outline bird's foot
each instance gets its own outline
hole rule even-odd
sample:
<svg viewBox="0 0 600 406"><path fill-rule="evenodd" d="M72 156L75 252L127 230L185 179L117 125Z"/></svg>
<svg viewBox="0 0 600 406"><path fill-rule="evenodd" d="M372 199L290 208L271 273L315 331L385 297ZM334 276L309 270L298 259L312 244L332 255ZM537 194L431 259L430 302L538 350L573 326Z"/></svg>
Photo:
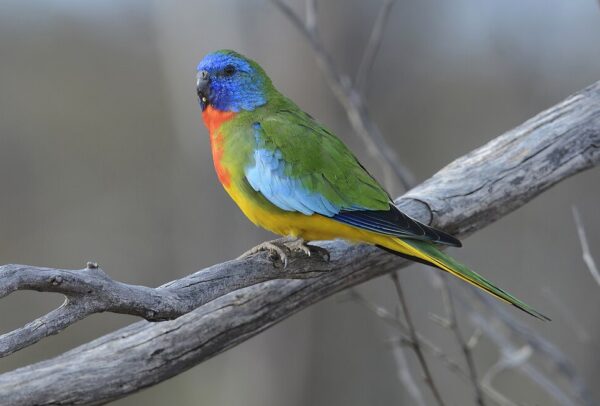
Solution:
<svg viewBox="0 0 600 406"><path fill-rule="evenodd" d="M329 261L330 255L326 249L313 245L309 245L301 238L294 239L286 238L265 242L264 242L254 247L237 258L241 259L254 254L268 250L270 259L281 261L283 268L286 268L288 263L288 255L292 252L302 252L305 256L310 256L315 253L326 261Z"/></svg>
<svg viewBox="0 0 600 406"><path fill-rule="evenodd" d="M264 242L252 248L241 255L237 259L242 259L244 258L260 252L267 251L269 254L269 258L275 260L279 259L283 265L284 269L287 265L288 261L288 253L289 249L285 245L285 239L280 239L278 240Z"/></svg>
<svg viewBox="0 0 600 406"><path fill-rule="evenodd" d="M327 261L331 260L329 252L325 249L321 247L313 245L309 245L306 241L301 238L297 238L284 244L292 251L296 251L304 253L306 256L310 256L315 253L323 259Z"/></svg>

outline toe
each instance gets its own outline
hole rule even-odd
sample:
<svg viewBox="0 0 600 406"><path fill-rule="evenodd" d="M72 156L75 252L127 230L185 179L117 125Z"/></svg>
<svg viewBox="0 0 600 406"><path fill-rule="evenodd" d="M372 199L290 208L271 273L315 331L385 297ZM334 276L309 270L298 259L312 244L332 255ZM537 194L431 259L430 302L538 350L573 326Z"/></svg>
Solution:
<svg viewBox="0 0 600 406"><path fill-rule="evenodd" d="M288 263L288 259L287 255L283 249L279 247L274 245L273 247L273 251L272 251L279 259L283 265L284 268L286 268Z"/></svg>

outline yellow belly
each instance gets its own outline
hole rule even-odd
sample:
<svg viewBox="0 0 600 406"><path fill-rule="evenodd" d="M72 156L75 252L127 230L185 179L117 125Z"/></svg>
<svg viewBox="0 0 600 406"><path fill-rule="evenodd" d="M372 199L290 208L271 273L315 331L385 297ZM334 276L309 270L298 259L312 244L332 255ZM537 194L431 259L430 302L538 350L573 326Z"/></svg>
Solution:
<svg viewBox="0 0 600 406"><path fill-rule="evenodd" d="M389 240L389 237L347 225L318 214L306 215L296 212L289 212L259 204L252 199L247 198L240 190L232 186L225 189L242 211L253 223L276 234L287 236L300 237L307 241L320 240L328 240L338 238L356 242L363 242L373 244L387 245L385 240Z"/></svg>
<svg viewBox="0 0 600 406"><path fill-rule="evenodd" d="M465 280L461 274L457 273L445 264L433 260L430 256L414 247L402 239L397 237L378 233L348 225L318 214L306 215L296 212L289 212L280 210L274 207L270 208L246 197L241 191L234 187L226 187L226 190L242 211L253 223L274 233L284 236L300 237L306 241L341 239L351 242L382 246L398 253L407 255L421 259L453 274Z"/></svg>

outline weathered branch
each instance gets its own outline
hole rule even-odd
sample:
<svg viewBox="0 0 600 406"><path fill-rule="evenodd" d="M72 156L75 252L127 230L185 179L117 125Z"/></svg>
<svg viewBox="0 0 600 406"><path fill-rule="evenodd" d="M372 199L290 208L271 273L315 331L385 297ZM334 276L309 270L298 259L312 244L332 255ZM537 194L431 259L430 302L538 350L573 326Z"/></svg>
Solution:
<svg viewBox="0 0 600 406"><path fill-rule="evenodd" d="M96 404L119 398L173 376L251 337L292 314L336 292L404 266L408 263L373 247L326 241L323 246L331 252L331 261L326 264L316 259L294 256L286 271L294 275L311 276L307 279L261 281L281 277L281 269L263 254L217 265L157 289L148 289L148 295L161 294L161 288L177 292L194 290L194 283L205 284L209 289L199 288L190 298L204 305L174 320L156 323L140 322L114 332L54 358L0 375L0 399L10 405ZM600 163L600 81L449 165L398 201L401 209L418 219L463 236L481 228L520 206L561 180ZM219 280L228 287L244 288L218 297L232 288L219 289ZM80 293L76 288L72 295ZM195 295L204 296L201 301Z"/></svg>
<svg viewBox="0 0 600 406"><path fill-rule="evenodd" d="M106 312L134 315L153 321L174 319L216 298L236 290L262 282L275 279L311 278L321 273L331 271L330 263L324 263L314 256L293 266L283 269L277 266L263 267L265 261L271 266L271 261L258 259L250 264L245 261L232 261L220 264L169 283L155 289L143 286L130 285L110 279L96 264L90 264L83 270L66 270L20 265L8 265L0 266L0 298L18 290L33 290L43 292L63 293L67 298L62 306L19 329L0 336L0 358L33 344L50 335L55 334L72 324L95 313Z"/></svg>

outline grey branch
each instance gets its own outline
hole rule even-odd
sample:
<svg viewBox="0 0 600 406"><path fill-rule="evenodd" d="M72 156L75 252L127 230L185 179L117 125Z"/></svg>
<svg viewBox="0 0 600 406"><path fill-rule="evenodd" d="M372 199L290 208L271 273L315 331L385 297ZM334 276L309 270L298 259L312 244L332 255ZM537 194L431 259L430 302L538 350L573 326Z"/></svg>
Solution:
<svg viewBox="0 0 600 406"><path fill-rule="evenodd" d="M147 311L170 313L189 300L202 305L176 319L162 322L139 322L104 336L56 357L0 375L0 399L10 405L97 404L120 398L174 376L240 343L306 307L335 293L409 264L409 262L371 246L350 245L338 241L321 243L332 255L328 264L316 258L293 255L285 273L263 253L214 266L156 289L101 282L106 276L98 272L54 270L66 281L56 284L32 271L19 275L14 265L3 268L4 273L13 273L5 294L16 289L31 289L61 292L84 301L88 291L78 285L78 274L91 275L86 286L98 286L100 293L90 293L93 304L98 296L111 297L110 293L101 291L104 286L117 287L123 293L132 289L141 295L132 304L134 314L144 315L144 303L154 303ZM476 231L521 206L561 180L600 163L600 81L452 163L397 201L399 208L417 219L462 236ZM122 300L130 297L128 293L116 301L124 313L128 305ZM303 279L280 280L291 276Z"/></svg>
<svg viewBox="0 0 600 406"><path fill-rule="evenodd" d="M249 267L247 261L232 261L216 265L157 288L124 284L110 278L96 265L89 265L83 270L68 270L18 265L8 265L0 266L0 299L17 290L30 290L65 294L66 302L57 309L16 330L0 336L0 358L33 344L50 335L55 334L72 324L94 313L107 312L135 315L150 321L156 321L174 319L214 299L230 292L262 282L275 279L311 278L323 272L328 272L332 269L330 264L324 263L315 257L310 257L295 266L289 266L284 269L274 265L267 259L257 259L255 267ZM270 264L265 270L264 263Z"/></svg>

